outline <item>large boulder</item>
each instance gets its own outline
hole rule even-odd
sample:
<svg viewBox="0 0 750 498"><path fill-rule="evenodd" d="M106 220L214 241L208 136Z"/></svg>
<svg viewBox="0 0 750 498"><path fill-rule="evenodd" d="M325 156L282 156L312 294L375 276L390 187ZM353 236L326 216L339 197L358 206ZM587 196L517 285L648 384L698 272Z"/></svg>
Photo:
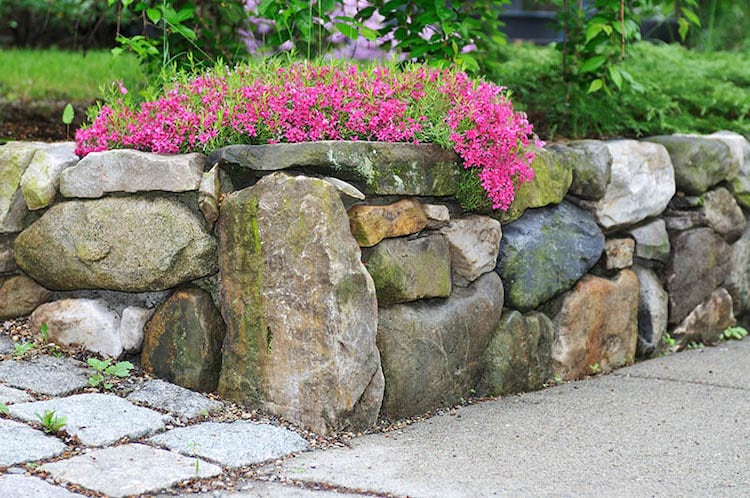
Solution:
<svg viewBox="0 0 750 498"><path fill-rule="evenodd" d="M363 260L374 282L379 306L408 302L424 298L447 297L451 295L451 260L448 242L439 234L434 233L427 236L414 239L398 238L385 240L363 254Z"/></svg>
<svg viewBox="0 0 750 498"><path fill-rule="evenodd" d="M52 292L41 286L33 280L24 275L13 275L5 277L0 276L0 320L4 320L24 316L30 314L39 305L49 300L52 296Z"/></svg>
<svg viewBox="0 0 750 498"><path fill-rule="evenodd" d="M156 154L127 149L117 149L90 153L74 166L63 171L60 180L60 193L66 197L89 198L98 198L108 193L117 192L126 192L130 193L152 191L183 192L197 190L201 181L204 167L205 156L197 153L185 154Z"/></svg>
<svg viewBox="0 0 750 498"><path fill-rule="evenodd" d="M709 228L697 228L673 234L671 241L672 251L670 259L665 270L666 289L669 295L669 324L678 324L687 316L690 311L703 301L725 280L731 268L732 249L716 232Z"/></svg>
<svg viewBox="0 0 750 498"><path fill-rule="evenodd" d="M551 359L551 349L557 335L557 327L545 314L534 312L524 315L515 310L505 310L496 331L483 356L482 376L475 390L481 395L502 395L539 389L552 378Z"/></svg>
<svg viewBox="0 0 750 498"><path fill-rule="evenodd" d="M631 229L627 232L635 241L635 257L647 260L658 261L664 263L669 259L671 248L669 237L664 219L658 218Z"/></svg>
<svg viewBox="0 0 750 498"><path fill-rule="evenodd" d="M672 164L665 148L661 145L631 140L618 140L604 142L612 157L611 177L604 196L596 202L583 202L595 215L598 223L607 231L636 224L646 218L658 215L665 209L675 192L675 179Z"/></svg>
<svg viewBox="0 0 750 498"><path fill-rule="evenodd" d="M734 312L737 317L741 317L750 311L750 224L748 224L745 229L741 238L732 245L731 266L723 285L731 295L733 303Z"/></svg>
<svg viewBox="0 0 750 498"><path fill-rule="evenodd" d="M225 326L219 311L214 305L210 293L195 287L187 287L176 290L153 314L145 329L142 356L142 365L145 371L175 384L197 391L209 392L216 390L221 366L221 348L225 333Z"/></svg>
<svg viewBox="0 0 750 498"><path fill-rule="evenodd" d="M579 281L574 288L545 307L560 331L552 349L552 367L555 374L566 380L580 378L597 372L607 372L634 361L638 336L637 325L638 316L639 284L636 274L630 270L623 270L615 279L611 280L588 275Z"/></svg>
<svg viewBox="0 0 750 498"><path fill-rule="evenodd" d="M336 190L323 180L277 173L262 178L256 185L228 195L223 203L219 220L220 298L227 329L218 392L225 398L256 405L320 433L360 429L374 425L382 401L383 379L376 342L377 324L377 303L374 283L360 260L360 250L349 229L347 214Z"/></svg>
<svg viewBox="0 0 750 498"><path fill-rule="evenodd" d="M12 233L21 231L23 227L23 220L28 212L20 187L21 179L36 151L46 146L35 142L11 142L0 147L0 233Z"/></svg>
<svg viewBox="0 0 750 498"><path fill-rule="evenodd" d="M613 157L606 143L592 140L582 140L570 143L569 147L577 157L573 160L573 180L568 192L582 199L597 201L606 195L607 187L611 180L611 173Z"/></svg>
<svg viewBox="0 0 750 498"><path fill-rule="evenodd" d="M674 169L675 183L678 190L690 195L701 195L713 186L736 175L740 165L729 146L720 139L689 135L676 134L651 137L645 139L646 141L663 145L668 150Z"/></svg>
<svg viewBox="0 0 750 498"><path fill-rule="evenodd" d="M556 206L527 211L521 218L503 227L503 236L500 246L496 270L504 282L507 306L524 311L533 309L561 292L570 288L598 262L604 247L604 236L590 213L568 202L564 202Z"/></svg>
<svg viewBox="0 0 750 498"><path fill-rule="evenodd" d="M502 232L500 222L488 217L475 215L464 218L455 219L439 231L449 243L453 278L453 282L457 285L465 287L482 275L493 270L496 264Z"/></svg>
<svg viewBox="0 0 750 498"><path fill-rule="evenodd" d="M209 165L218 162L221 167L229 171L237 185L249 185L247 177L255 177L273 171L292 169L331 176L360 184L365 194L388 195L445 196L456 194L456 171L460 159L452 150L447 150L435 144L419 144L358 141L320 141L284 144L252 145L231 145L216 150L208 158Z"/></svg>
<svg viewBox="0 0 750 498"><path fill-rule="evenodd" d="M636 273L639 283L638 322L638 336L637 353L639 357L648 357L657 351L662 338L667 329L668 323L668 296L654 270L636 264L632 269Z"/></svg>
<svg viewBox="0 0 750 498"><path fill-rule="evenodd" d="M672 337L683 347L693 342L699 342L705 344L712 344L719 340L724 330L735 325L736 321L733 313L732 298L724 288L718 288L707 299L690 312L684 320L672 332Z"/></svg>
<svg viewBox="0 0 750 498"><path fill-rule="evenodd" d="M712 228L728 242L731 243L739 239L746 225L745 215L733 196L726 188L719 187L698 197L690 196L677 196L670 203L670 208L664 214L664 219L668 230L678 231L707 226Z"/></svg>
<svg viewBox="0 0 750 498"><path fill-rule="evenodd" d="M468 287L456 287L448 300L428 300L379 308L377 343L381 353L386 384L382 411L388 418L407 417L453 404L469 396L481 374L483 353L496 329L502 313L503 294L502 283L496 274L490 273L481 277Z"/></svg>
<svg viewBox="0 0 750 498"><path fill-rule="evenodd" d="M163 290L217 271L216 241L206 228L202 219L177 200L160 197L155 198L135 196L81 201L69 201L53 206L38 220L18 236L15 243L15 255L19 267L43 285L51 289L64 290L96 288L135 292Z"/></svg>
<svg viewBox="0 0 750 498"><path fill-rule="evenodd" d="M30 163L23 174L20 184L25 202L29 210L37 210L48 206L54 201L62 172L66 169L75 165L80 160L75 153L75 143L67 143L53 144L37 150L34 154Z"/></svg>
<svg viewBox="0 0 750 498"><path fill-rule="evenodd" d="M531 181L519 184L516 189L514 199L507 211L495 211L492 216L504 223L512 221L520 217L527 209L542 207L552 204L558 204L565 198L573 178L574 161L578 157L568 148L561 145L556 145L545 148L535 150L535 156L531 166L535 174Z"/></svg>
<svg viewBox="0 0 750 498"><path fill-rule="evenodd" d="M725 141L730 148L732 154L736 156L740 164L739 170L736 176L729 181L729 187L739 204L746 208L750 208L750 143L744 136L731 132L716 132L713 136L721 135L721 139Z"/></svg>

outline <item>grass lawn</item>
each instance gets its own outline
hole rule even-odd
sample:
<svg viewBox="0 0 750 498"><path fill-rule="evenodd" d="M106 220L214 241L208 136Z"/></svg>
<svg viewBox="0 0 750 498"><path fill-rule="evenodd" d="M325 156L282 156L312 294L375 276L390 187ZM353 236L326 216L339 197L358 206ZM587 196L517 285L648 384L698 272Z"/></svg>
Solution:
<svg viewBox="0 0 750 498"><path fill-rule="evenodd" d="M0 67L4 68L0 73L0 100L21 101L49 100L91 101L99 97L101 86L122 79L130 88L143 80L142 72L135 57L127 55L113 57L109 51L89 51L85 53L64 51L54 49L40 50L14 49L5 49L0 51Z"/></svg>

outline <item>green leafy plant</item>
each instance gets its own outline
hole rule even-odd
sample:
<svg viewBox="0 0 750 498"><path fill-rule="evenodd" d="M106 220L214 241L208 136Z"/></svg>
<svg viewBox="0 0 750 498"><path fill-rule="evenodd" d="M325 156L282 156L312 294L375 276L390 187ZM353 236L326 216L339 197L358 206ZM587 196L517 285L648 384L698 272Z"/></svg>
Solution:
<svg viewBox="0 0 750 498"><path fill-rule="evenodd" d="M702 343L697 341L691 341L687 343L686 348L686 349L690 350L701 349L702 349L706 346Z"/></svg>
<svg viewBox="0 0 750 498"><path fill-rule="evenodd" d="M29 353L35 348L36 344L32 342L15 342L14 345L14 357L21 358L25 356Z"/></svg>
<svg viewBox="0 0 750 498"><path fill-rule="evenodd" d="M0 403L0 415L4 415L9 413L9 409L7 405L5 403L1 402Z"/></svg>
<svg viewBox="0 0 750 498"><path fill-rule="evenodd" d="M43 428L44 432L53 434L56 433L66 426L67 422L67 417L56 415L53 410L46 410L42 415L35 413Z"/></svg>
<svg viewBox="0 0 750 498"><path fill-rule="evenodd" d="M74 109L71 103L68 103L65 107L62 114L62 121L66 126L66 134L69 141L70 138L70 125L72 124L74 117Z"/></svg>
<svg viewBox="0 0 750 498"><path fill-rule="evenodd" d="M734 327L730 327L725 329L722 333L720 338L723 340L741 340L748 335L748 331L743 327L738 326Z"/></svg>
<svg viewBox="0 0 750 498"><path fill-rule="evenodd" d="M125 378L129 376L132 369L134 368L133 364L127 361L123 361L112 364L112 359L99 360L95 358L89 358L86 363L96 371L88 377L88 384L93 387L97 387L102 386L104 389L111 390L114 385L113 381L117 378Z"/></svg>
<svg viewBox="0 0 750 498"><path fill-rule="evenodd" d="M593 374L597 374L601 372L601 367L599 363L594 363L590 365L589 364L589 369Z"/></svg>

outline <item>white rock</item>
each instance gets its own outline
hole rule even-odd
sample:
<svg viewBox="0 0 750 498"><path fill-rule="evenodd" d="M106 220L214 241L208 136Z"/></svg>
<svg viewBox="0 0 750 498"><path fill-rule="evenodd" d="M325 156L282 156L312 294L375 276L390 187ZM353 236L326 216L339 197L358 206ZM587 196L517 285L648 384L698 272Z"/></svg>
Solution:
<svg viewBox="0 0 750 498"><path fill-rule="evenodd" d="M605 141L613 158L610 183L603 198L593 205L593 211L599 224L605 229L609 229L631 225L649 217L658 215L663 211L675 193L675 176L670 157L665 147L660 144L630 140Z"/></svg>
<svg viewBox="0 0 750 498"><path fill-rule="evenodd" d="M219 166L215 165L210 170L203 173L198 192L198 201L199 207L207 222L212 224L218 219L219 213L219 200L221 193L221 185L219 175Z"/></svg>
<svg viewBox="0 0 750 498"><path fill-rule="evenodd" d="M668 321L668 296L654 270L636 264L632 269L637 275L639 282L638 327L638 343L637 347L638 355L642 357L649 356L656 351L663 335L667 331Z"/></svg>
<svg viewBox="0 0 750 498"><path fill-rule="evenodd" d="M25 202L29 210L36 210L49 206L54 200L62 171L76 164L80 158L74 153L75 143L68 143L54 144L37 150L33 156L21 179L20 185Z"/></svg>
<svg viewBox="0 0 750 498"><path fill-rule="evenodd" d="M453 284L465 287L482 275L494 270L496 263L502 233L501 225L497 220L484 216L473 215L468 217L451 221L449 225L439 231L448 241L450 248L453 279Z"/></svg>
<svg viewBox="0 0 750 498"><path fill-rule="evenodd" d="M669 258L671 247L665 221L662 219L657 219L638 227L632 229L628 232L636 240L635 256L644 259L666 262Z"/></svg>
<svg viewBox="0 0 750 498"><path fill-rule="evenodd" d="M431 229L438 229L449 224L450 222L450 214L447 206L438 204L422 204L423 210L428 220L426 228Z"/></svg>
<svg viewBox="0 0 750 498"><path fill-rule="evenodd" d="M143 342L145 325L154 313L154 309L150 309L134 306L128 306L122 311L119 331L124 352L133 353L141 350Z"/></svg>
<svg viewBox="0 0 750 498"><path fill-rule="evenodd" d="M156 154L126 149L90 153L75 166L63 171L60 182L60 191L64 197L97 198L109 192L133 192L156 191L180 192L197 190L201 182L205 160L203 155L196 153L176 155Z"/></svg>

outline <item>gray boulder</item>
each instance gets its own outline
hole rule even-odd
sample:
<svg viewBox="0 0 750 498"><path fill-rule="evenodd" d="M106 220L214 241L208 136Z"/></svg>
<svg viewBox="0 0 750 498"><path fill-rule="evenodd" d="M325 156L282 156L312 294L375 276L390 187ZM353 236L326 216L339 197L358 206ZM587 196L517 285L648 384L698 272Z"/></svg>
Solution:
<svg viewBox="0 0 750 498"><path fill-rule="evenodd" d="M216 253L216 241L207 230L201 218L175 199L133 196L82 201L69 201L53 206L38 220L17 237L15 245L16 260L20 268L46 287L59 290L86 289L96 288L134 292L162 290L215 272L217 268Z"/></svg>
<svg viewBox="0 0 750 498"><path fill-rule="evenodd" d="M505 310L496 331L483 356L482 376L475 390L481 395L502 395L539 389L552 378L551 359L551 349L557 335L557 327L545 314L534 312L524 315L515 310Z"/></svg>
<svg viewBox="0 0 750 498"><path fill-rule="evenodd" d="M363 261L374 281L379 306L383 306L434 297L448 297L451 293L451 262L449 245L441 234L433 234L415 239L399 238L385 239L369 251L363 253Z"/></svg>
<svg viewBox="0 0 750 498"><path fill-rule="evenodd" d="M448 243L450 248L451 264L454 284L461 286L466 286L482 275L493 270L496 264L502 234L501 225L498 221L485 216L473 215L465 218L455 219L439 231Z"/></svg>
<svg viewBox="0 0 750 498"><path fill-rule="evenodd" d="M468 287L456 287L449 300L428 300L379 308L377 343L381 355L386 384L382 410L384 415L391 418L408 417L453 404L469 396L481 374L482 356L496 329L502 313L503 293L502 284L497 275L490 273L481 277Z"/></svg>
<svg viewBox="0 0 750 498"><path fill-rule="evenodd" d="M745 229L741 238L732 245L731 266L723 285L728 291L732 297L734 313L738 318L750 312L750 224L748 224Z"/></svg>
<svg viewBox="0 0 750 498"><path fill-rule="evenodd" d="M637 356L642 357L648 357L657 351L663 335L667 331L668 321L668 296L655 272L652 269L636 265L632 268L638 278L639 284L638 313L638 333Z"/></svg>
<svg viewBox="0 0 750 498"><path fill-rule="evenodd" d="M374 282L360 260L360 249L350 231L347 214L335 188L323 180L277 173L262 178L255 186L227 195L219 217L220 269L220 296L227 332L223 348L223 361L218 390L222 397L259 406L322 434L334 431L363 429L375 423L382 399L383 380L376 340L377 304Z"/></svg>
<svg viewBox="0 0 750 498"><path fill-rule="evenodd" d="M635 251L635 256L642 259L662 262L666 262L669 259L671 248L669 237L664 219L659 218L634 228L631 228L628 232L636 242Z"/></svg>
<svg viewBox="0 0 750 498"><path fill-rule="evenodd" d="M37 150L21 178L20 184L24 199L29 210L37 210L48 206L54 201L57 191L62 171L75 165L79 160L78 156L74 153L75 143L69 143L53 144Z"/></svg>
<svg viewBox="0 0 750 498"><path fill-rule="evenodd" d="M692 309L702 302L725 280L731 268L732 248L710 228L697 228L673 234L671 241L672 251L670 259L665 270L666 289L669 295L669 324L679 324Z"/></svg>
<svg viewBox="0 0 750 498"><path fill-rule="evenodd" d="M64 197L97 198L112 192L126 192L130 193L150 191L184 192L198 189L203 173L205 158L200 154L156 154L127 149L117 149L90 153L76 165L63 171L60 181L60 192Z"/></svg>
<svg viewBox="0 0 750 498"><path fill-rule="evenodd" d="M605 143L593 140L582 140L570 143L569 147L577 157L573 162L573 178L569 193L586 200L600 200L606 193L607 187L610 183L613 158L609 148Z"/></svg>
<svg viewBox="0 0 750 498"><path fill-rule="evenodd" d="M661 144L668 150L674 168L675 180L677 189L690 195L700 195L716 184L736 176L739 165L729 146L721 140L693 135L686 135L676 134L651 137L644 139L649 142Z"/></svg>
<svg viewBox="0 0 750 498"><path fill-rule="evenodd" d="M35 142L11 142L0 147L0 233L13 233L21 231L23 227L23 220L28 212L20 187L21 179L35 152L46 145Z"/></svg>
<svg viewBox="0 0 750 498"><path fill-rule="evenodd" d="M728 292L722 288L714 290L707 299L690 312L684 320L672 332L673 337L682 348L692 342L699 342L705 344L712 344L718 341L722 333L726 328L734 326L736 322L733 312L732 299Z"/></svg>
<svg viewBox="0 0 750 498"><path fill-rule="evenodd" d="M503 227L503 236L500 246L496 270L504 282L507 306L524 311L533 309L558 294L570 288L598 262L604 247L604 236L590 213L566 201L556 206L527 211L521 218Z"/></svg>

